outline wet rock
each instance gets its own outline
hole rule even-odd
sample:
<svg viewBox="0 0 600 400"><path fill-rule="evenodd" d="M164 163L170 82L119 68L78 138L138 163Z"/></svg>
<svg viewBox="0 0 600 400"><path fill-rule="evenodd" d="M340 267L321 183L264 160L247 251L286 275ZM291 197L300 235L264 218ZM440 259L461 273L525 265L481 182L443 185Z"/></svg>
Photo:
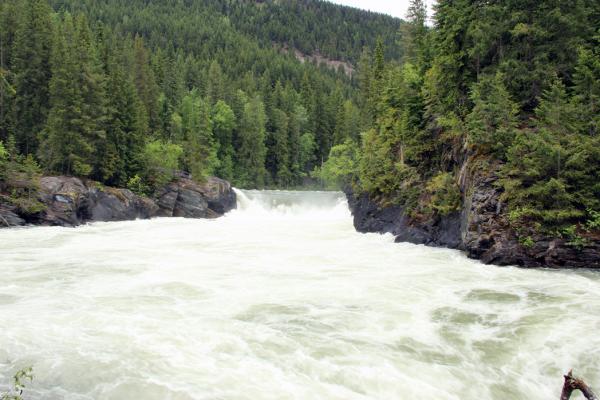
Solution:
<svg viewBox="0 0 600 400"><path fill-rule="evenodd" d="M9 204L4 204L0 198L0 227L13 227L25 225L26 221L19 216L15 207Z"/></svg>
<svg viewBox="0 0 600 400"><path fill-rule="evenodd" d="M158 210L158 206L152 200L136 195L128 189L103 188L92 188L89 193L85 206L86 220L93 221L122 221L140 219L148 219L155 215Z"/></svg>
<svg viewBox="0 0 600 400"><path fill-rule="evenodd" d="M375 201L365 194L354 195L348 188L346 192L350 208L353 215L355 228L360 232L391 233L396 236L395 242L405 242L439 247L462 248L460 229L460 213L455 213L419 223L414 222L406 215L402 207L396 205L392 206L382 207Z"/></svg>
<svg viewBox="0 0 600 400"><path fill-rule="evenodd" d="M585 246L579 248L562 239L550 238L538 235L531 238L533 245L529 247L522 244L508 222L508 210L501 200L501 189L496 186L498 166L492 167L485 171L475 168L473 173L466 173L470 170L466 165L462 170L459 182L463 196L463 207L460 213L443 216L436 216L423 221L412 220L405 215L401 207L397 206L383 207L364 194L356 195L350 190L345 190L354 219L355 228L361 232L372 232L391 233L396 236L396 242L406 242L464 250L469 258L478 259L487 264L520 266L526 267L573 268L600 268L600 241L591 239Z"/></svg>
<svg viewBox="0 0 600 400"><path fill-rule="evenodd" d="M228 182L217 178L209 178L204 184L198 184L187 176L180 175L177 179L158 191L154 198L140 197L129 190L107 187L95 182L67 176L41 177L37 197L44 206L44 210L33 215L21 215L8 201L0 201L0 227L29 224L73 227L89 222L121 221L150 218L160 216L195 218L216 218L236 207L235 193Z"/></svg>
<svg viewBox="0 0 600 400"><path fill-rule="evenodd" d="M218 178L209 178L203 183L198 183L186 177L180 177L157 192L156 200L159 207L158 216L169 216L189 218L214 218L222 215L236 207L236 196L229 182L223 180Z"/></svg>

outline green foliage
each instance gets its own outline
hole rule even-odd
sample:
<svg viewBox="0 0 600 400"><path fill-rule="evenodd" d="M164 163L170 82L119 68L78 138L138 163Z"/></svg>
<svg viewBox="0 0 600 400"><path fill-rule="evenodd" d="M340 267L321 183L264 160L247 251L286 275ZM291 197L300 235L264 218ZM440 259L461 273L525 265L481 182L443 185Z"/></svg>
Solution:
<svg viewBox="0 0 600 400"><path fill-rule="evenodd" d="M442 215L446 215L459 210L461 205L461 194L453 174L445 172L436 175L430 179L426 186L426 189L429 199L425 208L426 212L430 210Z"/></svg>
<svg viewBox="0 0 600 400"><path fill-rule="evenodd" d="M573 99L575 106L580 132L592 136L600 134L600 34L594 38L592 48L581 47L579 51L577 64L575 68L574 79L574 88L575 95Z"/></svg>
<svg viewBox="0 0 600 400"><path fill-rule="evenodd" d="M316 154L315 156L317 146L314 135L309 132L303 134L300 138L300 150L299 161L301 168L305 171L313 169L316 161Z"/></svg>
<svg viewBox="0 0 600 400"><path fill-rule="evenodd" d="M585 224L585 226L586 230L591 231L600 231L600 211L595 211L590 209L588 212L589 217Z"/></svg>
<svg viewBox="0 0 600 400"><path fill-rule="evenodd" d="M496 157L503 159L514 138L517 126L518 105L510 100L510 96L503 83L504 78L500 73L492 77L488 76L481 77L471 92L471 100L474 106L471 112L466 118L469 143L476 148L478 152L485 154L493 153Z"/></svg>
<svg viewBox="0 0 600 400"><path fill-rule="evenodd" d="M173 179L175 171L178 169L181 157L183 156L184 152L181 146L176 144L156 140L146 144L143 153L143 160L145 167L146 175L144 181L144 185L148 185L152 188L157 188L169 182ZM141 188L145 188L142 184Z"/></svg>
<svg viewBox="0 0 600 400"><path fill-rule="evenodd" d="M332 147L328 160L319 168L316 168L312 175L315 178L321 180L328 189L336 189L338 190L351 183L352 179L357 175L358 161L358 147L356 143L349 138L343 143Z"/></svg>
<svg viewBox="0 0 600 400"><path fill-rule="evenodd" d="M579 234L578 230L576 225L570 225L560 229L560 236L568 240L567 244L576 248L580 250L589 244L588 240Z"/></svg>
<svg viewBox="0 0 600 400"><path fill-rule="evenodd" d="M179 145L184 150L179 167L200 179L212 173L248 186L275 185L285 187L299 185L318 161L324 162L332 145L350 138L357 140L363 113L356 105L358 98L352 77L335 66L340 61L355 61L366 43L374 45L378 35L384 43L391 44L401 23L398 19L328 4L302 0L257 5L251 2L224 3L214 0L185 4L148 3L144 1L49 1L54 10L43 0L7 0L0 5L0 39L2 46L0 64L0 140L14 135L19 152L37 157L46 172L88 177L111 186L125 186L137 175L145 180L156 172L145 170L145 144L159 140ZM328 57L336 61L327 66L299 61L294 55L296 50L315 57ZM264 107L264 115L249 116L245 108L250 102L255 110ZM348 34L333 41L326 34L340 30ZM310 150L307 139L306 132L312 133L316 146ZM399 58L399 50L388 49L390 57ZM292 19L286 12L298 12ZM380 57L378 65L383 68L384 60Z"/></svg>
<svg viewBox="0 0 600 400"><path fill-rule="evenodd" d="M150 188L139 175L134 175L127 183L127 188L136 194L143 196L147 196L151 194Z"/></svg>
<svg viewBox="0 0 600 400"><path fill-rule="evenodd" d="M562 226L581 221L586 217L586 209L598 210L600 206L599 200L598 171L600 164L600 151L597 147L597 138L582 137L578 135L572 107L567 98L566 90L561 82L556 81L544 94L536 111L535 130L519 132L508 153L508 161L502 172L504 177L501 181L505 191L504 195L513 211L513 223L541 222L548 230L554 226Z"/></svg>
<svg viewBox="0 0 600 400"><path fill-rule="evenodd" d="M239 147L237 153L237 165L236 176L234 181L242 187L264 187L265 183L266 171L264 166L267 150L265 144L266 126L266 117L264 105L259 97L255 97L247 102L244 106L243 113L240 123L239 136Z"/></svg>
<svg viewBox="0 0 600 400"><path fill-rule="evenodd" d="M214 135L218 145L218 155L219 165L216 172L221 178L232 181L234 177L234 164L235 152L233 144L233 134L236 127L236 117L233 111L229 105L220 99L214 106L212 113L213 129Z"/></svg>
<svg viewBox="0 0 600 400"><path fill-rule="evenodd" d="M0 393L0 400L23 400L22 394L26 387L26 381L32 382L34 377L32 367L28 367L20 370L16 372L13 378L12 387L9 391L4 393Z"/></svg>
<svg viewBox="0 0 600 400"><path fill-rule="evenodd" d="M523 237L519 237L519 243L526 248L531 248L536 244L531 236L525 236Z"/></svg>
<svg viewBox="0 0 600 400"><path fill-rule="evenodd" d="M8 153L1 140L0 143L0 162L6 162L8 158Z"/></svg>

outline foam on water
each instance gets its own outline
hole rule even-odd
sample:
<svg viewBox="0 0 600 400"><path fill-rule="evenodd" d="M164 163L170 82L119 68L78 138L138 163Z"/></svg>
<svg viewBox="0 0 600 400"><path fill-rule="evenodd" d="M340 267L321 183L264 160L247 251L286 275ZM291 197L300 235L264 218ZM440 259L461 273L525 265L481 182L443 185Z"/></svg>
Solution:
<svg viewBox="0 0 600 400"><path fill-rule="evenodd" d="M26 397L32 399L443 399L558 399L564 371L573 368L593 385L600 388L600 276L592 272L529 270L484 266L455 251L394 243L392 236L356 233L342 194L322 192L238 192L239 209L218 220L161 219L115 223L98 223L75 229L39 228L0 230L0 264L4 278L0 283L0 380L5 384L17 368L33 364L36 377Z"/></svg>

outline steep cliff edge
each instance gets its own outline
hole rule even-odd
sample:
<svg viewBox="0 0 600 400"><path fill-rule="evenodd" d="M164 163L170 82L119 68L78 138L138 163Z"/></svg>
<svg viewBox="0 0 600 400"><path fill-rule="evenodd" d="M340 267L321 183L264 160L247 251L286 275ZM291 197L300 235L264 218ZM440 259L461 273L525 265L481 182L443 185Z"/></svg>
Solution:
<svg viewBox="0 0 600 400"><path fill-rule="evenodd" d="M180 177L159 190L151 197L138 196L129 190L103 186L96 182L83 180L73 177L61 176L40 178L38 191L32 195L41 205L40 210L26 212L11 203L8 193L0 194L0 227L8 227L26 225L63 226L72 227L91 222L121 221L159 217L210 218L216 218L236 207L236 196L229 182L212 177L203 183L198 183L186 177Z"/></svg>
<svg viewBox="0 0 600 400"><path fill-rule="evenodd" d="M396 236L396 241L462 250L471 258L478 259L487 264L504 265L513 265L526 267L573 268L600 268L600 240L592 236L588 237L584 245L575 244L564 238L547 237L540 234L531 236L527 242L521 241L509 224L507 207L501 200L502 191L494 184L499 180L495 169L469 171L468 165L464 165L459 182L462 195L462 207L460 211L446 215L434 215L424 220L412 218L401 206L382 206L366 194L355 194L349 188L345 190L354 220L354 227L361 232L391 233Z"/></svg>

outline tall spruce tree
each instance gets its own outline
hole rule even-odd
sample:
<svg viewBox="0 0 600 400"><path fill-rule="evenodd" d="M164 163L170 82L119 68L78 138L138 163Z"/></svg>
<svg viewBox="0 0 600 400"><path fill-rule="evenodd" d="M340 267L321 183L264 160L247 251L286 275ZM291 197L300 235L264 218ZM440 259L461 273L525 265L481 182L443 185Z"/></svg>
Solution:
<svg viewBox="0 0 600 400"><path fill-rule="evenodd" d="M38 147L38 137L44 126L48 112L49 96L49 85L51 77L51 66L50 61L52 45L52 31L51 10L45 0L26 0L21 3L18 12L18 17L12 53L12 71L14 75L14 88L16 92L14 99L14 121L15 137L19 150L25 154L35 153Z"/></svg>

